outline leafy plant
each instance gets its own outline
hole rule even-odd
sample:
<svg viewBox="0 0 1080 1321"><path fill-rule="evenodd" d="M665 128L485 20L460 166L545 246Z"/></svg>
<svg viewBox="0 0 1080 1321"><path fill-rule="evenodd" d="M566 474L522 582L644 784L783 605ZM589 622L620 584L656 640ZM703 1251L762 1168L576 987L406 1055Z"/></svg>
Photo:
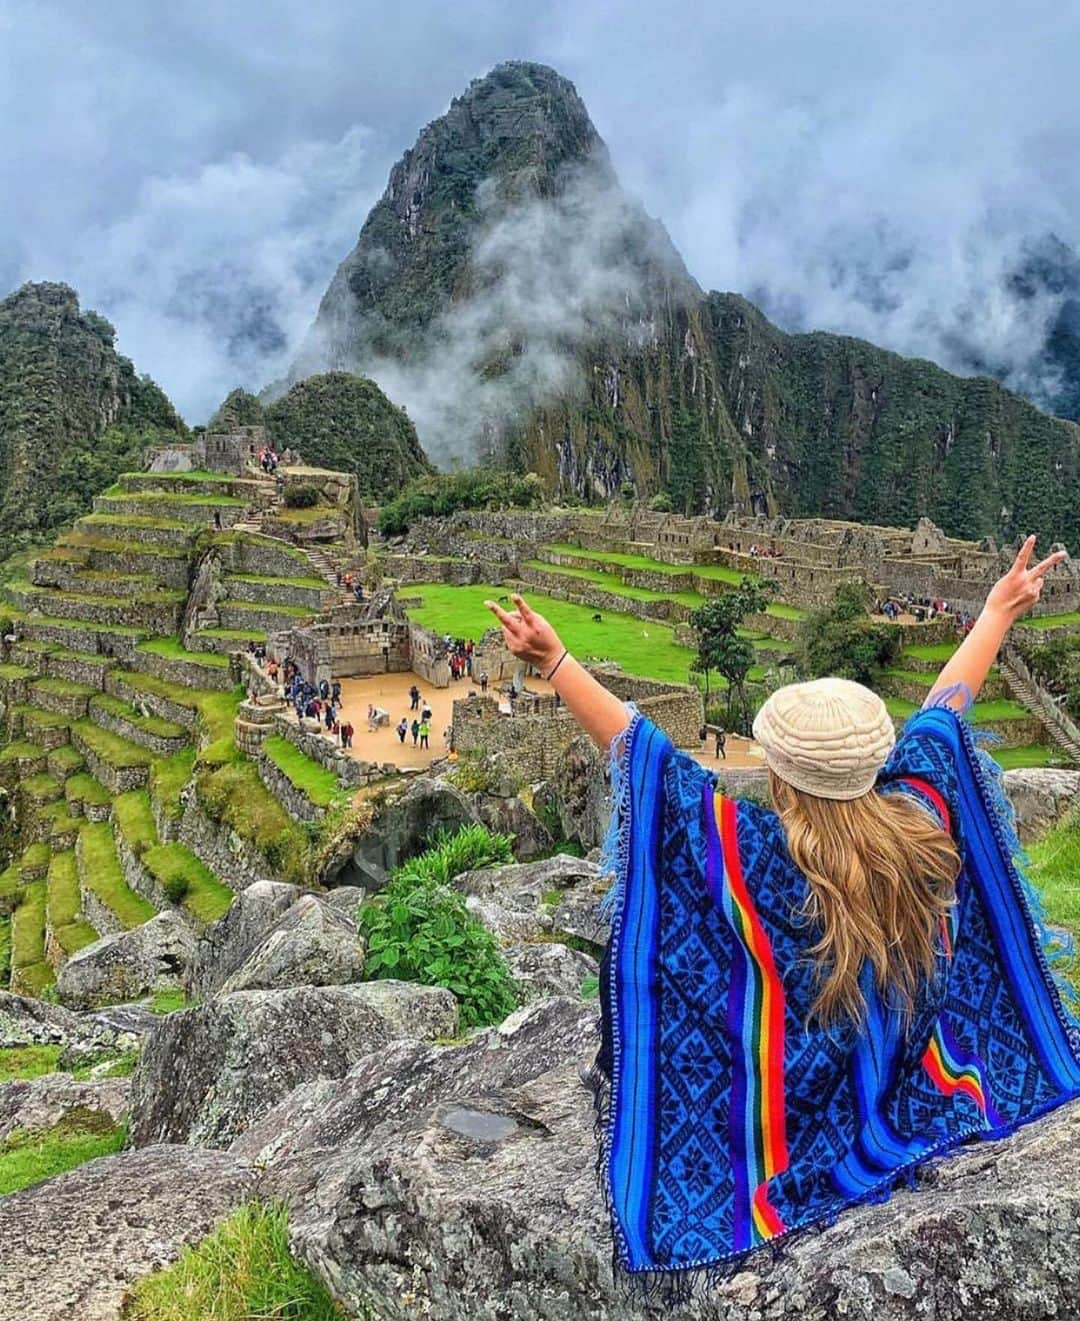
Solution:
<svg viewBox="0 0 1080 1321"><path fill-rule="evenodd" d="M189 892L190 884L188 877L181 874L174 874L167 877L162 883L165 894L170 901L178 904L182 902Z"/></svg>
<svg viewBox="0 0 1080 1321"><path fill-rule="evenodd" d="M480 826L467 826L454 833L438 832L430 849L396 869L385 891L360 905L358 923L367 943L364 979L393 978L447 988L457 997L462 1026L471 1027L499 1023L518 1003L514 983L493 934L468 911L463 895L449 887L454 877L475 867L510 860L509 838L489 832Z"/></svg>
<svg viewBox="0 0 1080 1321"><path fill-rule="evenodd" d="M707 601L691 612L689 619L698 639L697 653L690 667L692 672L704 674L705 680L705 702L710 702L709 678L712 671L718 672L727 682L726 726L748 733L750 714L745 684L748 672L755 663L755 653L750 641L738 634L746 615L764 613L771 600L770 592L776 584L756 581L745 576L739 586ZM739 718L734 717L733 708L738 703Z"/></svg>

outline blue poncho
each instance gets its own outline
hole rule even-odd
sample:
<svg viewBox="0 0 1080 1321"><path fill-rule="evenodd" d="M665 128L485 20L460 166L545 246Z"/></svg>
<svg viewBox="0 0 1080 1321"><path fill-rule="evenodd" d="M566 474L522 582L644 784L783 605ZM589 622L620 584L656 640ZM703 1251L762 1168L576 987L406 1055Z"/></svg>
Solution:
<svg viewBox="0 0 1080 1321"><path fill-rule="evenodd" d="M865 1023L828 1030L805 1026L817 989L815 965L806 953L816 937L802 914L807 883L789 855L776 813L717 793L715 777L681 752L649 720L636 713L614 757L612 933L601 974L603 1042L593 1077L601 1110L601 1163L619 1267L636 1274L729 1270L744 1254L812 1225L827 1223L856 1202L883 1199L914 1166L974 1138L996 1138L1080 1093L1080 1030L1048 965L1046 934L1018 867L1007 807L962 718L939 706L912 716L879 778L879 790L912 793L951 833L963 858L955 907L943 929L936 976L923 990L910 1024L876 992L870 967L864 969Z"/></svg>

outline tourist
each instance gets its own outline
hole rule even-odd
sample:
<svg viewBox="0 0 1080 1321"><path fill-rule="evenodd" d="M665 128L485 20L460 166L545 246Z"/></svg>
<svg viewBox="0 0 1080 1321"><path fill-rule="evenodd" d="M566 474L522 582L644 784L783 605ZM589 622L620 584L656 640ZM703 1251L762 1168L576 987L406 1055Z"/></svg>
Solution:
<svg viewBox="0 0 1080 1321"><path fill-rule="evenodd" d="M333 681L331 688L331 699L335 705L340 705L341 701L342 686L340 681Z"/></svg>
<svg viewBox="0 0 1080 1321"><path fill-rule="evenodd" d="M421 725L420 720L414 717L410 727L412 738L413 746L416 747Z"/></svg>
<svg viewBox="0 0 1080 1321"><path fill-rule="evenodd" d="M349 721L342 726L342 737L344 741L344 745L347 749L351 749L353 745L354 725Z"/></svg>
<svg viewBox="0 0 1080 1321"><path fill-rule="evenodd" d="M375 709L374 705L369 703L367 710L367 723L369 732L374 732L376 727L375 714Z"/></svg>
<svg viewBox="0 0 1080 1321"><path fill-rule="evenodd" d="M420 692L415 683L410 688L408 694L410 698L410 710L414 710L418 709L421 698Z"/></svg>
<svg viewBox="0 0 1080 1321"><path fill-rule="evenodd" d="M328 730L333 726L337 718L337 714L334 705L331 703L326 705L324 716L324 722Z"/></svg>
<svg viewBox="0 0 1080 1321"><path fill-rule="evenodd" d="M418 729L420 746L423 749L429 749L430 724L428 719L424 719L420 724Z"/></svg>
<svg viewBox="0 0 1080 1321"><path fill-rule="evenodd" d="M715 735L715 754L717 759L726 759L726 735L723 729L717 728Z"/></svg>
<svg viewBox="0 0 1080 1321"><path fill-rule="evenodd" d="M343 582L343 575L340 567L336 569L335 579L336 577L336 585L341 589Z"/></svg>
<svg viewBox="0 0 1080 1321"><path fill-rule="evenodd" d="M215 531L222 531L222 523L220 511L215 509L213 517L214 521Z"/></svg>
<svg viewBox="0 0 1080 1321"><path fill-rule="evenodd" d="M481 693L486 695L489 681L489 677L486 671L480 674L479 678Z"/></svg>
<svg viewBox="0 0 1080 1321"><path fill-rule="evenodd" d="M977 751L963 718L981 689L1010 628L1039 601L1047 571L1066 557L1058 551L1030 568L1035 537L1028 538L898 738L883 699L858 683L832 677L787 685L771 693L752 723L768 772L772 809L728 797L713 772L676 747L656 724L598 683L519 595L511 613L489 601L511 653L549 679L601 752L612 750L615 798L609 854L615 868L612 933L600 967L601 1044L590 1079L608 1120L600 1135L618 1261L628 1272L753 1268L742 1254L810 1225L831 1223L844 1208L885 1196L903 1177L978 1137L999 1138L1080 1094L1080 1045L1042 948L1048 939L1012 856L1013 820L997 769ZM687 1135L708 1134L718 1150L698 1142L689 1161Z"/></svg>
<svg viewBox="0 0 1080 1321"><path fill-rule="evenodd" d="M421 716L421 720L426 721L430 721L433 713L429 705L425 702L422 707Z"/></svg>
<svg viewBox="0 0 1080 1321"><path fill-rule="evenodd" d="M403 744L408 733L409 725L407 717L403 716L395 728L399 738L399 742Z"/></svg>
<svg viewBox="0 0 1080 1321"><path fill-rule="evenodd" d="M319 691L320 697L324 700L328 699L330 695L330 686L327 679L323 678L319 683Z"/></svg>

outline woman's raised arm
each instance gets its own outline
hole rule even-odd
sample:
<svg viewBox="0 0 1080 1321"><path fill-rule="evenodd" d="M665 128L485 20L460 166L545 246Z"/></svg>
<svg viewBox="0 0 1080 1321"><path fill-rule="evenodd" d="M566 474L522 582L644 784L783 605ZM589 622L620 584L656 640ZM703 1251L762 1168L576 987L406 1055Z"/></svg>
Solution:
<svg viewBox="0 0 1080 1321"><path fill-rule="evenodd" d="M1034 535L1027 537L1008 572L1000 578L991 590L980 614L970 632L945 665L923 705L943 703L961 711L977 697L1009 628L1039 600L1046 571L1069 557L1064 551L1054 552L1032 568L1028 567L1036 540Z"/></svg>
<svg viewBox="0 0 1080 1321"><path fill-rule="evenodd" d="M603 750L607 750L613 738L624 730L629 722L624 703L592 677L565 649L551 624L541 615L530 608L521 595L511 594L517 610L506 612L493 600L484 601L502 625L506 645L513 655L537 668L542 677L549 678L560 698L582 727Z"/></svg>

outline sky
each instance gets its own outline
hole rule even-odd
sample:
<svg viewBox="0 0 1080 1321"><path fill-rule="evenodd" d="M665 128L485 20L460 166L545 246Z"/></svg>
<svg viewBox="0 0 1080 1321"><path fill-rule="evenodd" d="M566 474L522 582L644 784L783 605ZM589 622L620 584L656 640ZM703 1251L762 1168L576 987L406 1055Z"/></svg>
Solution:
<svg viewBox="0 0 1080 1321"><path fill-rule="evenodd" d="M698 0L615 4L601 0L416 2L232 0L226 5L178 0L0 0L0 297L27 279L65 280L117 326L119 347L164 387L190 423L202 422L233 385L257 388L283 374L314 318L322 294L383 188L391 165L470 80L506 58L547 62L575 82L626 186L664 224L702 287L745 292L786 328L842 331L955 368L979 354L1017 387L1039 392L1040 338L1057 307L1051 295L1020 306L1001 283L1030 242L1051 234L1080 249L1080 95L1080 3L988 0L877 6L854 0L737 5Z"/></svg>

